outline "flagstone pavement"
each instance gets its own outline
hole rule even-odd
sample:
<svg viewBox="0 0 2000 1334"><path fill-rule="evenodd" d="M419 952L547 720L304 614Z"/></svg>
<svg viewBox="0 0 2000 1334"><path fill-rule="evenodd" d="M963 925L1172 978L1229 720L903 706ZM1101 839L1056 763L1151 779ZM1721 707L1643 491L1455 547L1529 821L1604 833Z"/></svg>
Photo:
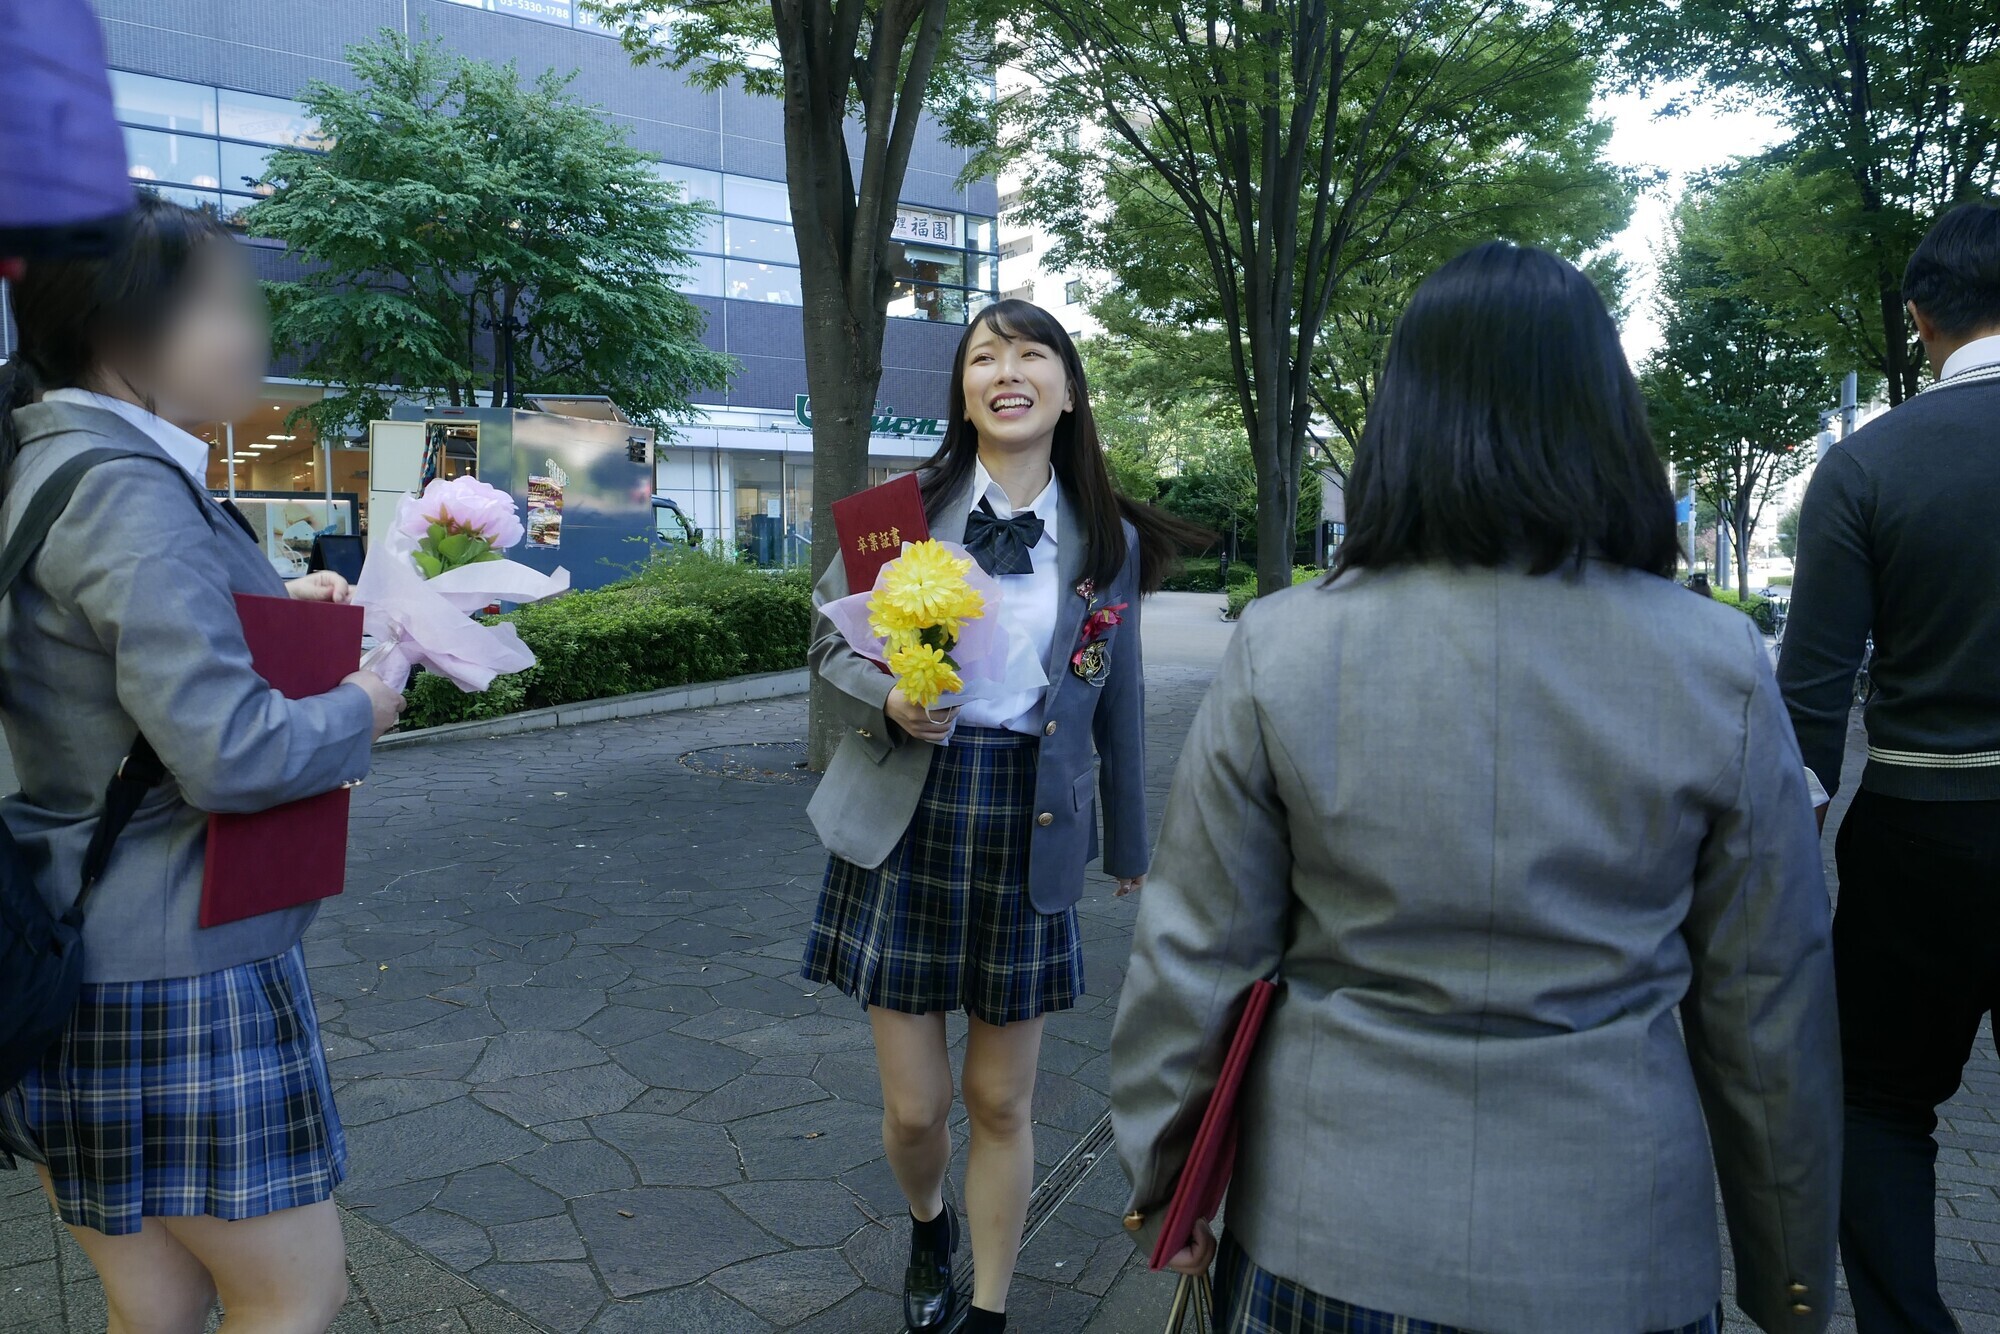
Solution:
<svg viewBox="0 0 2000 1334"><path fill-rule="evenodd" d="M809 790L765 744L802 735L802 698L516 736L386 750L355 806L347 894L326 906L307 947L352 1159L341 1197L355 1297L335 1330L449 1334L763 1334L888 1334L898 1328L903 1208L880 1149L880 1100L864 1016L850 999L800 979L796 967L824 861L803 813ZM1030 1334L1158 1330L1169 1285L1139 1268L1119 1225L1125 1186L1114 1161L1101 1161L1022 1257L1010 1324ZM1075 1011L1050 1018L1035 1106L1038 1161L1045 1171L1089 1133L1105 1111L1107 1045L1135 909L1094 876L1081 909L1090 993ZM1941 1264L1968 1330L2000 1329L2000 1072L1983 1042L1963 1096L1948 1112L1940 1185ZM102 1300L87 1267L23 1175L0 1176L0 1332L102 1329ZM1227 637L1206 596L1148 604L1149 778L1156 821L1179 746ZM702 753L719 747L762 782L698 772Z"/></svg>

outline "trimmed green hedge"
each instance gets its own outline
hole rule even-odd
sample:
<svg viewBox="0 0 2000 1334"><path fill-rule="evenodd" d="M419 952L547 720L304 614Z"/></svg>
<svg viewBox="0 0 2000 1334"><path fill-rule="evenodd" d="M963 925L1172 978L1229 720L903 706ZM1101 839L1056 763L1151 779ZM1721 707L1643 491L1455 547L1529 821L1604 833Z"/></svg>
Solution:
<svg viewBox="0 0 2000 1334"><path fill-rule="evenodd" d="M631 578L598 590L574 593L497 618L512 622L538 661L529 671L500 679L484 694L466 694L442 677L424 674L412 680L403 727L409 729L491 718L521 711L804 666L812 613L809 583L801 574L762 572L696 553L654 561Z"/></svg>
<svg viewBox="0 0 2000 1334"><path fill-rule="evenodd" d="M1715 600L1736 608L1752 618L1762 632L1769 634L1776 634L1776 613L1769 600L1753 595L1739 596L1735 591L1713 588L1712 593Z"/></svg>
<svg viewBox="0 0 2000 1334"><path fill-rule="evenodd" d="M1185 558L1180 568L1163 583L1163 591L1176 592L1221 592L1219 559L1214 557ZM1255 562L1238 561L1232 563L1230 570L1230 590L1245 586L1254 587L1256 580Z"/></svg>
<svg viewBox="0 0 2000 1334"><path fill-rule="evenodd" d="M1254 579L1247 585L1239 585L1232 579L1226 614L1227 619L1237 619L1250 602L1257 596ZM1307 566L1294 566L1292 573L1292 585L1296 586L1322 578L1327 574L1323 569Z"/></svg>

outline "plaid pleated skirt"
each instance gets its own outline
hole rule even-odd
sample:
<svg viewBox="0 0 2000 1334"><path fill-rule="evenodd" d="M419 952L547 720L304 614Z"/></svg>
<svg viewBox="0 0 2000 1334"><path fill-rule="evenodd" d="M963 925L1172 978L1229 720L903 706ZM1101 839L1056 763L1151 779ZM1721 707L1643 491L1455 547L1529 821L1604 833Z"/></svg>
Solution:
<svg viewBox="0 0 2000 1334"><path fill-rule="evenodd" d="M1219 1334L1469 1334L1459 1328L1357 1307L1316 1293L1260 1268L1227 1232L1221 1239L1216 1263L1214 1297L1215 1326ZM1718 1334L1719 1312L1676 1330L1660 1334Z"/></svg>
<svg viewBox="0 0 2000 1334"><path fill-rule="evenodd" d="M869 1005L915 1014L961 1009L989 1024L1005 1024L1072 1007L1084 990L1081 947L1075 909L1045 915L1034 910L1027 887L1039 738L1000 729L961 727L933 759L928 781L908 831L880 868L871 870L831 857L805 950L804 976L834 986Z"/></svg>
<svg viewBox="0 0 2000 1334"><path fill-rule="evenodd" d="M226 1220L246 1219L327 1200L346 1173L346 1146L332 1093L301 946L273 958L190 978L86 985L77 1012L63 1038L17 1087L0 1095L0 1160L12 1168L14 1156L49 1167L62 1221L115 1236L137 1233L145 1217L210 1216Z"/></svg>

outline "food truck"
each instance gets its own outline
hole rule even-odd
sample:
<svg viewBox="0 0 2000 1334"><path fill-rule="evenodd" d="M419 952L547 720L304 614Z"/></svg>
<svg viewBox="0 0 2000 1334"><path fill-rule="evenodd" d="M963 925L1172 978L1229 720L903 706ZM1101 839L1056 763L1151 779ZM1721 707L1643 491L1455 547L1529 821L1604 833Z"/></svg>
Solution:
<svg viewBox="0 0 2000 1334"><path fill-rule="evenodd" d="M419 493L430 479L470 475L511 494L521 509L528 536L508 557L545 572L566 567L576 588L587 589L611 583L648 558L660 539L654 500L655 430L630 422L610 399L599 396L523 396L521 408L398 406L388 421L370 422L368 525L390 523L402 495Z"/></svg>

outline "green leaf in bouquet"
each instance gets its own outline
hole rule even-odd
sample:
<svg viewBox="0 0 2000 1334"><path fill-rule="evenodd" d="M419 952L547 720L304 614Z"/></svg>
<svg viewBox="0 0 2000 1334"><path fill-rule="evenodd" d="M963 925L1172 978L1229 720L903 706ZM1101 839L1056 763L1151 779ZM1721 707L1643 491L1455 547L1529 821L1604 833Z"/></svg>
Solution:
<svg viewBox="0 0 2000 1334"><path fill-rule="evenodd" d="M476 540L465 534L452 534L441 539L437 544L438 554L448 567L456 567L470 562L473 558L472 544Z"/></svg>
<svg viewBox="0 0 2000 1334"><path fill-rule="evenodd" d="M429 527L427 539L433 548L447 536L449 529L443 524L434 522Z"/></svg>
<svg viewBox="0 0 2000 1334"><path fill-rule="evenodd" d="M445 566L439 558L428 551L419 550L413 553L413 558L420 571L426 579L435 579L444 572Z"/></svg>
<svg viewBox="0 0 2000 1334"><path fill-rule="evenodd" d="M488 550L470 563L484 563L504 560L505 556L501 551Z"/></svg>

